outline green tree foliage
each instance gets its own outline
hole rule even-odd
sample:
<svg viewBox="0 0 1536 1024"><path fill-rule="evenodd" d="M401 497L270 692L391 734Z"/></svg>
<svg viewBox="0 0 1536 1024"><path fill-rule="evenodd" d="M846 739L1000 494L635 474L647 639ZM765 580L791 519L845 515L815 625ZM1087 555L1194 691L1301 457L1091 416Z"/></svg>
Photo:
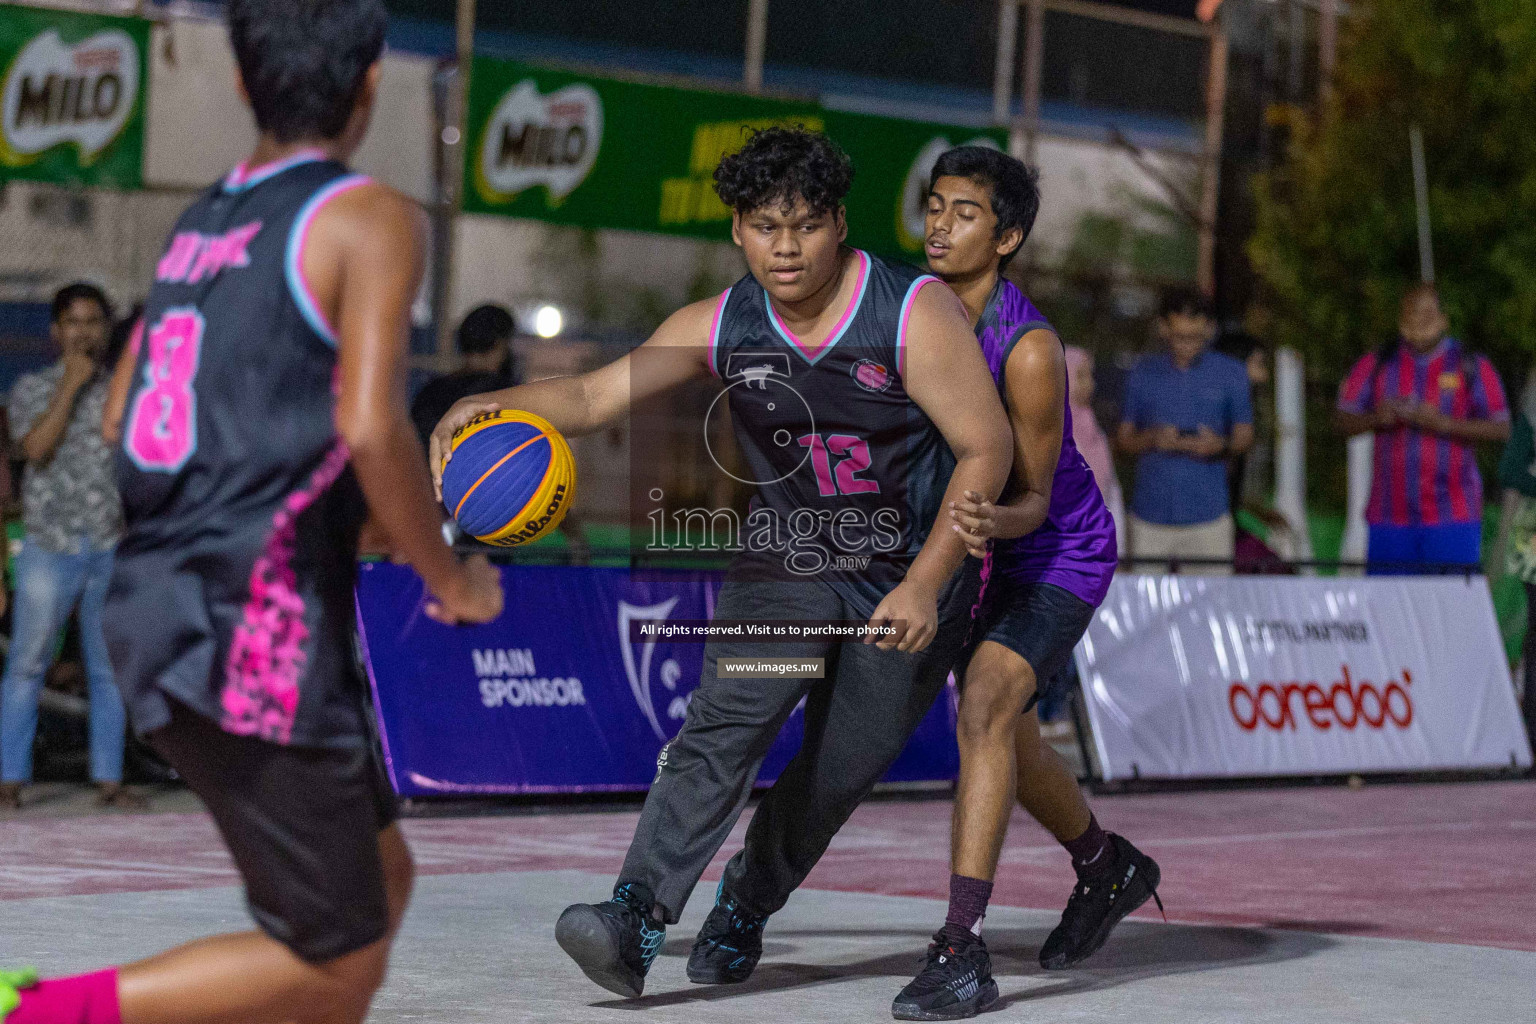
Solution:
<svg viewBox="0 0 1536 1024"><path fill-rule="evenodd" d="M1270 116L1290 130L1283 163L1256 181L1257 227L1247 249L1264 288L1254 327L1274 342L1302 350L1318 385L1334 386L1354 359L1393 337L1400 294L1418 275L1419 264L1409 131L1415 122L1424 130L1437 280L1456 335L1492 357L1512 387L1524 381L1536 343L1536 0L1355 0L1343 25L1333 100L1322 110L1275 109Z"/></svg>

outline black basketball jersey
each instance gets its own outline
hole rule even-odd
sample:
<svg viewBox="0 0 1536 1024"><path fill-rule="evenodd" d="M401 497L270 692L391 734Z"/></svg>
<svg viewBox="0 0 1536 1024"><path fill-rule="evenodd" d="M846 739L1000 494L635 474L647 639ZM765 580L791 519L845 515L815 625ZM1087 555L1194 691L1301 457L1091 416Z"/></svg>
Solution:
<svg viewBox="0 0 1536 1024"><path fill-rule="evenodd" d="M303 745L349 745L366 736L351 646L356 539L364 508L335 425L336 338L303 280L302 257L308 226L326 201L368 180L316 151L253 170L242 167L203 194L180 218L157 268L146 306L118 457L118 475L127 524L109 597L109 644L137 731L147 733L168 721L167 696L183 702L232 733Z"/></svg>
<svg viewBox="0 0 1536 1024"><path fill-rule="evenodd" d="M819 347L803 343L783 324L764 289L748 274L720 297L710 340L712 370L725 381L736 438L757 493L743 528L743 545L751 554L775 553L766 562L790 578L822 579L840 592L859 616L867 616L900 581L933 526L954 465L953 454L932 421L909 397L904 382L907 321L914 298L923 287L940 281L911 267L888 263L855 249L853 270L858 276L854 298L834 330Z"/></svg>

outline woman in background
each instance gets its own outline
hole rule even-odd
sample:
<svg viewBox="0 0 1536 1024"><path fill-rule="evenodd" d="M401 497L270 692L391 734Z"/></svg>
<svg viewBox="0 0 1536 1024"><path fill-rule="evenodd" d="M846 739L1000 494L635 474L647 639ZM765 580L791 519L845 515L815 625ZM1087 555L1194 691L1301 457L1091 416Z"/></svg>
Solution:
<svg viewBox="0 0 1536 1024"><path fill-rule="evenodd" d="M1213 350L1232 357L1244 364L1253 394L1252 404L1256 420L1256 439L1249 452L1231 459L1229 472L1230 506L1233 512L1262 503L1257 496L1268 492L1267 482L1272 469L1270 462L1272 454L1265 439L1273 435L1271 424L1257 422L1262 417L1266 419L1272 406L1259 400L1258 390L1271 382L1272 375L1268 351L1251 335L1241 331L1224 333L1213 346Z"/></svg>
<svg viewBox="0 0 1536 1024"><path fill-rule="evenodd" d="M1272 372L1269 351L1253 336L1241 330L1224 334L1212 348L1244 363L1250 384L1256 427L1255 442L1248 452L1231 459L1229 465L1230 507L1238 518L1234 550L1235 571L1240 574L1294 574L1296 570L1287 563L1297 556L1295 530L1287 518L1268 504L1273 474L1273 449L1268 439L1274 436L1273 401L1260 401L1259 389L1271 384Z"/></svg>
<svg viewBox="0 0 1536 1024"><path fill-rule="evenodd" d="M1079 346L1065 346L1068 381L1068 396L1072 417L1073 440L1090 467L1107 506L1115 521L1117 550L1125 552L1125 519L1123 494L1114 470L1108 438L1103 432L1091 407L1095 386L1093 356Z"/></svg>

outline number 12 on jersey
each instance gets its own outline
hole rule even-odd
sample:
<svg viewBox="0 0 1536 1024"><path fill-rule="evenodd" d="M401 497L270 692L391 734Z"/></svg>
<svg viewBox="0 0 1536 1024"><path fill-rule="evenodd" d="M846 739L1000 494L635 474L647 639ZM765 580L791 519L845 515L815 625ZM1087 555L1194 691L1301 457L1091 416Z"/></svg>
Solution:
<svg viewBox="0 0 1536 1024"><path fill-rule="evenodd" d="M144 335L148 347L143 382L131 403L125 438L126 451L140 469L174 473L182 468L196 447L196 398L192 387L198 366L205 321L195 308L181 307L169 310Z"/></svg>
<svg viewBox="0 0 1536 1024"><path fill-rule="evenodd" d="M810 449L811 458L820 496L849 495L880 492L878 481L860 477L856 474L871 467L871 455L866 441L853 435L833 434L824 438L819 434L807 434L797 439L797 444ZM831 464L831 455L842 458L835 467Z"/></svg>

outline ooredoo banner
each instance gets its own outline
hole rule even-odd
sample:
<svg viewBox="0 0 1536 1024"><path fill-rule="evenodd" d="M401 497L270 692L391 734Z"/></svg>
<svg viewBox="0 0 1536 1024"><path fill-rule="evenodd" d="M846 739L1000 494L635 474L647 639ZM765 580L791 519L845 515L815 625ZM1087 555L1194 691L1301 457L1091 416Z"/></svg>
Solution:
<svg viewBox="0 0 1536 1024"><path fill-rule="evenodd" d="M1301 774L1529 767L1533 756L1521 723L1487 584L1481 577L1267 578L1118 576L1076 653L1101 768L1107 779L1276 776Z"/></svg>
<svg viewBox="0 0 1536 1024"><path fill-rule="evenodd" d="M445 627L423 614L423 584L410 568L384 563L360 565L357 593L359 635L375 701L386 768L398 794L411 796L644 790L655 776L659 751L678 732L701 671L704 645L694 640L645 639L630 623L710 619L722 574L591 567L501 566L506 608L497 622L477 627ZM958 769L952 698L941 696L887 776L889 782L952 780ZM772 782L797 750L803 730L803 710L796 709L765 760L757 782Z"/></svg>

